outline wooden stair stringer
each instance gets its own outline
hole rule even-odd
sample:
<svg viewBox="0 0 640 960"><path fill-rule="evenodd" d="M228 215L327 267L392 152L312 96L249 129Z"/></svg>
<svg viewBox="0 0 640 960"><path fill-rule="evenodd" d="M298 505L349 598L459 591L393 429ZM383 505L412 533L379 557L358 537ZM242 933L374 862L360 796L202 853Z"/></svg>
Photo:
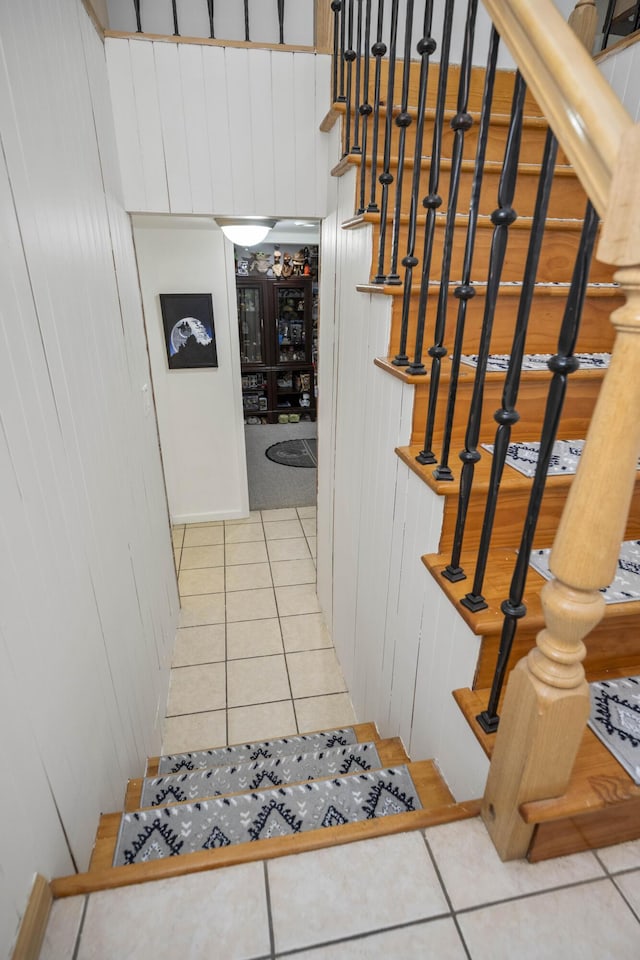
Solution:
<svg viewBox="0 0 640 960"><path fill-rule="evenodd" d="M519 809L524 822L536 825L527 857L532 863L640 838L640 785L636 784L591 730L587 726L567 789L562 796L523 803ZM496 734L485 734L475 719L488 702L488 690L456 690L453 694L458 705L487 756L491 757Z"/></svg>
<svg viewBox="0 0 640 960"><path fill-rule="evenodd" d="M106 814L101 817L96 842L99 852L93 857L91 869L85 873L54 879L51 883L54 899L83 894L239 864L270 859L324 848L330 846L421 829L477 816L480 800L455 803L433 761L421 761L407 765L424 809L310 831L289 836L261 840L255 843L240 844L137 864L115 867L110 866L115 848L121 813Z"/></svg>

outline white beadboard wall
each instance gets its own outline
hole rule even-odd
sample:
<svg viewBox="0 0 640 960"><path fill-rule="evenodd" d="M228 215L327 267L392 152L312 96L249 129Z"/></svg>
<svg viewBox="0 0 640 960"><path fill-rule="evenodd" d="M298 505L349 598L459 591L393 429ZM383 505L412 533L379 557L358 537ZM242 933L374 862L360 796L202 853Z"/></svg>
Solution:
<svg viewBox="0 0 640 960"><path fill-rule="evenodd" d="M326 211L327 138L320 133L319 124L328 110L330 94L330 57L312 54L110 38L105 41L126 209L132 212L223 215L256 215L290 217L323 217Z"/></svg>
<svg viewBox="0 0 640 960"><path fill-rule="evenodd" d="M8 956L36 871L51 877L87 867L100 812L120 807L126 779L141 772L145 755L158 751L178 605L167 510L153 406L145 407L150 377L130 223L122 206L104 48L79 0L26 0L0 6L0 138L0 289L0 491L3 499L0 517L0 722L4 771L0 803L0 956Z"/></svg>
<svg viewBox="0 0 640 960"><path fill-rule="evenodd" d="M368 275L371 252L370 228L346 231L338 226L353 209L355 173L341 177L335 190L335 212L324 222L322 248L334 250L331 260L324 258L320 292L324 312L320 329L320 396L333 398L319 410L318 591L359 720L375 720L383 736L401 735L413 758L435 758L457 799L481 796L489 764L463 719L459 718L451 690L471 685L480 644L433 581L420 559L423 554L437 549L442 519L442 502L395 456L394 447L409 443L414 390L374 366L373 357L386 354L390 319L390 299L356 291L356 284Z"/></svg>
<svg viewBox="0 0 640 960"><path fill-rule="evenodd" d="M246 516L249 512L234 272L233 247L210 218L185 218L141 215L134 217L134 234L149 346L149 353L171 519L175 523L205 522ZM212 295L218 367L192 370L168 370L159 293L208 293Z"/></svg>
<svg viewBox="0 0 640 960"><path fill-rule="evenodd" d="M626 108L634 122L640 122L640 43L636 43L618 52L614 49L598 65L602 74L607 80Z"/></svg>

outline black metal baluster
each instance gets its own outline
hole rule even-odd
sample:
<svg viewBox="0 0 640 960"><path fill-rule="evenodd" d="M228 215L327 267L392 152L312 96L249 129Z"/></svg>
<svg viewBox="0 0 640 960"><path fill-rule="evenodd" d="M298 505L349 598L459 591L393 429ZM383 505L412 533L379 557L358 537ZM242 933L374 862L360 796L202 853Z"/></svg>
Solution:
<svg viewBox="0 0 640 960"><path fill-rule="evenodd" d="M631 33L638 30L640 26L640 3L636 7L636 12L635 12L633 24Z"/></svg>
<svg viewBox="0 0 640 960"><path fill-rule="evenodd" d="M136 19L136 32L142 33L141 16L141 0L133 0L134 4L135 13Z"/></svg>
<svg viewBox="0 0 640 960"><path fill-rule="evenodd" d="M358 214L364 213L365 207L367 164L368 122L372 109L369 99L370 66L369 53L371 26L371 16L372 0L366 0L364 47L363 87L364 95L359 110L362 119L361 123L362 137L360 176L360 202Z"/></svg>
<svg viewBox="0 0 640 960"><path fill-rule="evenodd" d="M215 39L214 22L214 0L207 0L208 11L210 32L210 38Z"/></svg>
<svg viewBox="0 0 640 960"><path fill-rule="evenodd" d="M605 49L608 43L615 8L617 4L617 0L609 0L603 26L603 38L601 47L601 51Z"/></svg>
<svg viewBox="0 0 640 960"><path fill-rule="evenodd" d="M340 55L339 41L340 29L340 16L342 8L342 4L341 0L332 0L331 9L334 15L333 36L332 80L332 104L338 101L338 63Z"/></svg>
<svg viewBox="0 0 640 960"><path fill-rule="evenodd" d="M389 273L386 278L386 283L393 285L400 285L401 280L397 270L399 251L399 235L400 231L406 136L407 130L413 121L408 109L409 86L411 67L411 45L413 22L413 0L406 0L406 12L402 91L400 112L394 120L399 129L398 150L398 162L396 180L395 206L392 233L390 267Z"/></svg>
<svg viewBox="0 0 640 960"><path fill-rule="evenodd" d="M448 199L440 276L440 285L434 330L434 342L428 352L432 359L429 390L429 397L424 446L417 459L421 464L434 464L438 461L432 450L442 360L447 354L444 342L449 290L449 283L465 135L474 122L467 109L469 96L478 0L469 0L467 8L465 34L458 92L456 114L450 122L454 133ZM438 479L449 480L454 479L449 468L433 472Z"/></svg>
<svg viewBox="0 0 640 960"><path fill-rule="evenodd" d="M384 0L378 0L378 11L376 41L373 46L371 52L376 59L374 87L373 121L371 175L371 191L370 200L367 208L367 212L378 212L379 209L376 200L377 170L377 163L379 132L380 107L381 68L382 58L386 55L387 47L382 39L384 12Z"/></svg>
<svg viewBox="0 0 640 960"><path fill-rule="evenodd" d="M505 616L499 648L498 658L487 709L476 718L485 732L494 732L499 725L498 704L518 622L526 613L526 606L523 601L529 562L550 460L556 438L570 374L580 367L574 355L598 225L598 217L592 206L588 202L578 251L558 342L557 353L547 362L552 376L544 417L538 461L530 495L528 508L508 597L500 606Z"/></svg>
<svg viewBox="0 0 640 960"><path fill-rule="evenodd" d="M244 19L245 39L246 43L250 41L250 35L249 12L249 0L244 0Z"/></svg>
<svg viewBox="0 0 640 960"><path fill-rule="evenodd" d="M362 4L363 0L356 0L357 6L356 40L355 47L355 86L354 109L354 132L353 141L351 147L351 153L360 154L361 150L360 146L361 88L362 56Z"/></svg>
<svg viewBox="0 0 640 960"><path fill-rule="evenodd" d="M278 0L277 5L277 9L279 29L279 43L284 45L284 0Z"/></svg>
<svg viewBox="0 0 640 960"><path fill-rule="evenodd" d="M431 268L431 263L435 237L436 213L443 200L438 192L440 173L442 137L446 96L446 91L454 2L447 0L444 13L443 34L440 52L440 64L436 108L434 122L428 192L422 203L427 210L419 302L418 307L414 356L408 367L408 373L415 375L426 375L426 369L422 361L422 352Z"/></svg>
<svg viewBox="0 0 640 960"><path fill-rule="evenodd" d="M345 89L345 60L346 38L346 21L344 4L344 0L341 4L340 31L340 48L339 61L340 65L339 78L339 89L338 102L346 102Z"/></svg>
<svg viewBox="0 0 640 960"><path fill-rule="evenodd" d="M348 0L348 11L347 46L344 54L344 58L347 64L346 110L345 123L345 140L343 156L349 153L351 149L351 125L352 103L352 86L353 64L357 54L353 48L353 28L354 0Z"/></svg>
<svg viewBox="0 0 640 960"><path fill-rule="evenodd" d="M405 366L410 362L406 352L411 301L412 274L419 261L415 255L416 229L419 200L423 135L430 57L436 50L437 44L431 33L433 13L433 0L428 0L425 4L422 36L416 48L421 58L415 143L414 152L414 164L411 191L407 245L407 252L401 263L405 267L402 314L399 349L398 353L392 362L399 366Z"/></svg>
<svg viewBox="0 0 640 960"><path fill-rule="evenodd" d="M394 92L398 14L399 0L392 0L388 65L388 81L386 105L385 140L383 158L383 171L378 179L381 185L381 195L377 273L373 280L374 283L381 284L385 282L386 276L384 269L389 186L393 183L394 178L390 171L391 143L393 124L393 102Z"/></svg>
<svg viewBox="0 0 640 960"><path fill-rule="evenodd" d="M476 462L481 458L477 446L479 438L486 372L495 309L506 251L509 227L518 218L512 204L517 176L522 126L522 114L526 88L523 78L517 72L514 89L509 130L498 191L498 207L491 216L494 227L491 245L484 315L476 370L465 437L465 448L459 455L463 465L461 472L455 534L451 561L441 574L452 583L467 576L459 564Z"/></svg>
<svg viewBox="0 0 640 960"><path fill-rule="evenodd" d="M535 283L554 173L558 144L550 129L547 135L527 257L516 323L511 347L509 367L505 379L502 397L502 407L493 415L498 425L495 438L489 486L472 590L460 601L466 608L474 612L487 607L482 591L501 480L511 436L512 425L520 419L515 407L518 396L528 323L535 289Z"/></svg>
<svg viewBox="0 0 640 960"><path fill-rule="evenodd" d="M491 119L491 111L500 38L496 30L492 28L484 86L473 180L472 186L461 283L455 288L454 295L459 300L453 350L451 356L451 369L442 449L438 471L445 477L445 471L451 470L448 465L455 410L459 372L465 332L467 304L475 295L475 289L471 283L471 273L482 183L488 136Z"/></svg>
<svg viewBox="0 0 640 960"><path fill-rule="evenodd" d="M172 0L172 8L174 27L174 36L180 36L179 31L177 11L177 0Z"/></svg>

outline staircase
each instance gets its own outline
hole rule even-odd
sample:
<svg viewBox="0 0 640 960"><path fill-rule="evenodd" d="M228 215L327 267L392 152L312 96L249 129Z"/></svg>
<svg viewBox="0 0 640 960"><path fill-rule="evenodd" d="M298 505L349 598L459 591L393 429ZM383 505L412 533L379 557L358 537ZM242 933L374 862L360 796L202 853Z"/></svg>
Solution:
<svg viewBox="0 0 640 960"><path fill-rule="evenodd" d="M448 122L454 117L458 69L453 67L447 93L438 191L443 201L437 208L427 297L423 360L427 374L415 375L393 360L401 350L401 328L409 295L407 351L410 360L418 324L420 265L414 271L407 292L396 279L381 283L383 277L394 274L407 249L417 118L417 64L411 64L408 106L382 104L379 127L383 132L388 109L392 115L387 214L362 207L362 196L368 197L372 165L380 175L382 162L352 151L344 130L353 132L358 116L347 104L335 102L322 127L327 130L340 118L343 132L343 157L331 172L338 177L356 167L355 213L341 224L346 231L372 227L372 270L356 289L390 300L391 330L387 354L374 360L381 371L414 387L411 444L395 451L404 464L445 503L439 550L421 559L462 620L481 641L473 688L454 692L457 704L489 758L497 735L483 731L476 717L487 709L504 620L502 604L508 598L522 530L527 517L532 479L506 466L501 478L480 609L470 609L461 602L471 589L491 483L492 457L482 447L495 442L497 423L493 413L503 406L505 372L487 373L479 419L478 461L475 467L460 561L465 577L452 583L442 575L451 564L460 498L461 463L456 454L463 449L473 402L475 369L461 365L450 442L450 479L439 479L432 463L419 463L425 443L428 404L437 396L431 451L442 451L452 364L444 357L434 391L428 347L438 342L434 332L444 250L450 172L454 166L452 134ZM520 817L535 828L527 856L534 861L640 837L640 789L587 728L568 788L561 796L527 802L520 807ZM555 171L524 353L555 355L588 199L574 170L560 151ZM532 96L526 95L514 202L518 217L511 228L491 333L490 354L510 353L530 238L547 123ZM513 74L497 72L473 262L474 297L468 302L463 354L479 352L487 291L496 200L507 136ZM607 606L602 620L586 639L586 681L640 674L640 601ZM451 354L459 301L453 293L462 276L466 229L481 104L482 71L473 68L468 111L475 122L465 139L450 266L445 330L441 341ZM625 303L611 266L592 260L575 353L609 354L615 335L608 316ZM572 374L557 433L558 440L585 439L605 371L597 369L579 369ZM540 441L551 371L522 370L511 443ZM530 568L523 600L526 605L506 667L506 675L531 650L544 623L540 594L546 579ZM573 476L548 477L536 529L534 548L552 548ZM419 196L425 197L434 159L430 155L437 101L438 70L436 65L427 90ZM640 490L637 479L623 539L640 538ZM398 116L410 114L413 123L405 129L404 190L396 207L398 181L402 179ZM421 204L416 225L416 257L421 261L427 217ZM399 99L402 83L398 66L395 89ZM393 263L392 244L398 243L399 259ZM368 67L371 79L376 68L373 59Z"/></svg>
<svg viewBox="0 0 640 960"><path fill-rule="evenodd" d="M215 748L148 759L145 777L128 781L123 811L101 815L88 872L53 880L51 887L55 898L69 896L317 849L323 847L432 826L477 815L479 803L456 804L432 761L410 762L399 738L381 739L374 724L365 722L349 728L295 735L283 739Z"/></svg>

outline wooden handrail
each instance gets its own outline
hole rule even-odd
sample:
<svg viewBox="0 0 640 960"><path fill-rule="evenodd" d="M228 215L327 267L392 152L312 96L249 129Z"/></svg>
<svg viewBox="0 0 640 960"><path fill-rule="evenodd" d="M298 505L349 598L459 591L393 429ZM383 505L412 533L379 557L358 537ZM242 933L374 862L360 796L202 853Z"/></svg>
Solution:
<svg viewBox="0 0 640 960"><path fill-rule="evenodd" d="M592 53L594 45L598 15L595 0L578 0L574 9L569 17L568 24L588 52Z"/></svg>
<svg viewBox="0 0 640 960"><path fill-rule="evenodd" d="M606 214L611 182L623 135L632 124L630 116L607 82L595 67L590 56L551 0L483 0L485 6L568 157L598 213L602 216Z"/></svg>

